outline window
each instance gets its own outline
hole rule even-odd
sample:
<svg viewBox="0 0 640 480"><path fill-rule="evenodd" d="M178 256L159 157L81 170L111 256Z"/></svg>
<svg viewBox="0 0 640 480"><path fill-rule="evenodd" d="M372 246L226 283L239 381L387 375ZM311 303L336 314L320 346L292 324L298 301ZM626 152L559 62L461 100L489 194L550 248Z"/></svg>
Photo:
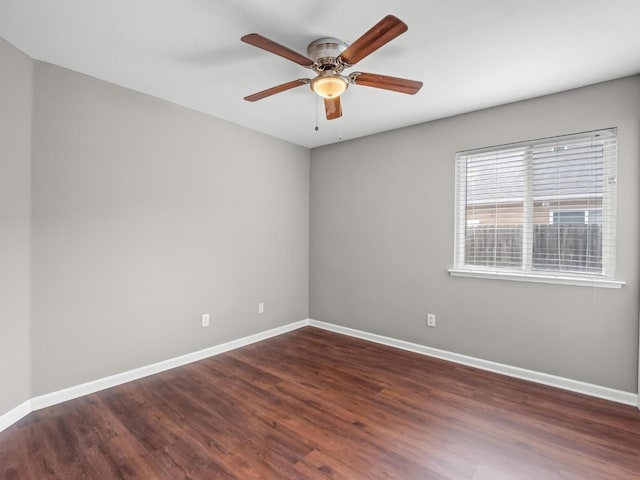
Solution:
<svg viewBox="0 0 640 480"><path fill-rule="evenodd" d="M492 274L475 276L510 276L517 279L541 279L613 280L615 264L616 174L616 129L605 130L463 152L456 154L456 224L454 265L451 274Z"/></svg>

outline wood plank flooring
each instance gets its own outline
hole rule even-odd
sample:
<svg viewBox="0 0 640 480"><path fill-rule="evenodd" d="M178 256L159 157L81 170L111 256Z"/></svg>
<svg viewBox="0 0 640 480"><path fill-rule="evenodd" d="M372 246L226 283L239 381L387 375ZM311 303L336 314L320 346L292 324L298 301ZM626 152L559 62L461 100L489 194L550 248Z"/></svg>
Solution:
<svg viewBox="0 0 640 480"><path fill-rule="evenodd" d="M356 339L308 327L208 359L35 412L0 434L0 479L241 479L396 479L473 480L640 479L640 410L629 407L514 379Z"/></svg>

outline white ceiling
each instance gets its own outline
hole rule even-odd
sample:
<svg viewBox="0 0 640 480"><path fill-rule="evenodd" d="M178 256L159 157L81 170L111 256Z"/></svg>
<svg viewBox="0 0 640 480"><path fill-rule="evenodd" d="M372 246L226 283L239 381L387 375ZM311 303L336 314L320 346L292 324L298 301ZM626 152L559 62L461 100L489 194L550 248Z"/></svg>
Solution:
<svg viewBox="0 0 640 480"><path fill-rule="evenodd" d="M0 0L0 36L36 59L49 62L195 109L306 147L317 146L457 114L640 73L640 0L405 0L395 1L367 0L99 0ZM343 118L327 122L322 105L306 85L253 103L242 100L247 95L293 79L309 77L312 72L287 60L241 42L240 36L254 31L306 55L306 46L317 37L332 36L352 42L387 14L394 14L407 23L409 30L349 70L385 74L424 81L423 89L415 96L352 85L342 97ZM315 131L317 105L319 131Z"/></svg>

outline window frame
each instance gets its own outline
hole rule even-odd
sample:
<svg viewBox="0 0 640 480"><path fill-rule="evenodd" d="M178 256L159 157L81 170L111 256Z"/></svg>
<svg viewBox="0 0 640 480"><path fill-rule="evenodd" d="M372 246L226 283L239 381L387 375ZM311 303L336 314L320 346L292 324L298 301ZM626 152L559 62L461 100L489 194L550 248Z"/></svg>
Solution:
<svg viewBox="0 0 640 480"><path fill-rule="evenodd" d="M453 267L448 269L451 276L458 276L573 285L612 288L620 288L626 283L615 279L615 238L617 179L617 151L612 161L604 160L602 203L602 210L606 206L612 210L612 215L603 215L603 235L613 234L613 242L602 245L602 269L601 273L585 272L566 272L559 270L540 271L533 268L534 197L533 184L533 163L529 152L544 143L574 141L601 136L614 140L617 148L617 127L595 131L539 139L457 152L455 159L455 226ZM469 156L487 153L497 153L521 148L525 151L525 159L524 219L522 245L522 264L520 269L506 268L497 266L465 265L465 251L467 220L467 160Z"/></svg>

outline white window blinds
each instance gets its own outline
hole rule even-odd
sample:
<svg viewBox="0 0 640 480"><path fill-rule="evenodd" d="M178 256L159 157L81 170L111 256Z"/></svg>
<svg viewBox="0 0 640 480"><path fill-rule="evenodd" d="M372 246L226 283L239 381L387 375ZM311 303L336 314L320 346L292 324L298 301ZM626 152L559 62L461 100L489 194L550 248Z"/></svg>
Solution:
<svg viewBox="0 0 640 480"><path fill-rule="evenodd" d="M456 154L456 227L454 268L466 270L519 272L529 274L553 274L613 277L615 262L616 176L616 129L598 131L464 152Z"/></svg>

